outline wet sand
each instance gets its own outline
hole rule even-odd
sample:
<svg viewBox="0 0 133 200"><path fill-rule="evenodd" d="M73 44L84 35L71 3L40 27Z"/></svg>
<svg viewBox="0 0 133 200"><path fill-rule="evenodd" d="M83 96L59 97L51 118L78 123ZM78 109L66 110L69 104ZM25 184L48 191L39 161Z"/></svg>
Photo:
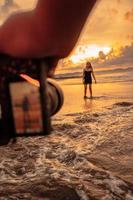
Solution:
<svg viewBox="0 0 133 200"><path fill-rule="evenodd" d="M133 138L132 133L133 127L132 123L133 117L132 84L127 83L121 84L115 84L115 90L113 85L101 87L98 84L94 86L94 94L95 98L92 100L88 99L84 101L82 91L82 85L67 85L62 82L61 84L65 94L65 101L63 109L57 115L53 117L53 131L49 136L45 137L23 138L18 139L16 144L10 144L4 147L0 147L0 200L20 199L47 200L133 200L133 159ZM108 87L108 91L104 89Z"/></svg>
<svg viewBox="0 0 133 200"><path fill-rule="evenodd" d="M106 108L106 107L111 105L120 101L133 101L133 91L132 93L133 84L132 82L128 82L108 83L100 83L94 84L92 85L93 93L93 97L92 101L89 97L89 91L87 91L87 95L88 97L85 101L84 98L84 87L82 83L81 79L70 79L66 80L58 81L63 90L65 98L64 105L62 109L59 114L75 113L87 111L92 111Z"/></svg>

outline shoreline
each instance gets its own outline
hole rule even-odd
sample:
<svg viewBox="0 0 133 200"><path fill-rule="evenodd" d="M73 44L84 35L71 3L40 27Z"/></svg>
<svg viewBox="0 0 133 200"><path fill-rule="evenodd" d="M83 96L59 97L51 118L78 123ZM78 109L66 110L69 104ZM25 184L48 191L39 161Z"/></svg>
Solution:
<svg viewBox="0 0 133 200"><path fill-rule="evenodd" d="M64 80L66 81L57 82L61 87L64 93L64 104L62 108L57 115L58 116L65 114L72 113L88 111L92 111L101 110L105 108L121 101L133 102L133 95L132 90L133 86L133 82L129 83L130 82L116 83L100 83L94 84L92 85L93 93L93 99L88 99L90 98L85 99L83 98L84 96L83 91L84 93L84 88L83 84L78 85L76 80L72 80L74 81L72 83L71 80ZM89 96L89 93L87 93L87 96Z"/></svg>

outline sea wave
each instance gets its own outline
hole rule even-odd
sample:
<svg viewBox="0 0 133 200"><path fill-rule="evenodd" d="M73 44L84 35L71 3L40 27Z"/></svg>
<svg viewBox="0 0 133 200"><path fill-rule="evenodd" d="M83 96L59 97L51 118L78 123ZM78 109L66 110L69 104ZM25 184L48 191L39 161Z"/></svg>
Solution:
<svg viewBox="0 0 133 200"><path fill-rule="evenodd" d="M125 81L129 82L133 82L133 67L122 68L118 67L118 68L111 69L111 68L104 70L99 70L95 72L96 76L98 80L98 82L104 83L111 82L123 82ZM73 72L59 73L55 75L55 79L60 80L72 79L76 79L78 78L82 79L82 72L80 71L73 71L75 72L71 71Z"/></svg>
<svg viewBox="0 0 133 200"><path fill-rule="evenodd" d="M133 157L132 132L133 104L130 102L121 101L119 102L107 107L102 111L71 113L68 117L65 113L53 119L53 133L46 137L19 138L15 144L10 144L0 148L0 199L3 200L31 199L68 200L94 200L133 200L133 182L132 169L133 163L131 158ZM71 116L73 118L69 124L67 119ZM65 118L65 122L61 119Z"/></svg>

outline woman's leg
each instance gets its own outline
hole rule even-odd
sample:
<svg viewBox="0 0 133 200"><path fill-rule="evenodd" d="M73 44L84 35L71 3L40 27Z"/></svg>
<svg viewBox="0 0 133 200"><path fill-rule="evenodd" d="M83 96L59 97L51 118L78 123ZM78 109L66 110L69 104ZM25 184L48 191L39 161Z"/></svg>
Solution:
<svg viewBox="0 0 133 200"><path fill-rule="evenodd" d="M91 99L92 97L92 84L89 84L90 97Z"/></svg>
<svg viewBox="0 0 133 200"><path fill-rule="evenodd" d="M87 84L84 84L84 99L86 97L87 89Z"/></svg>

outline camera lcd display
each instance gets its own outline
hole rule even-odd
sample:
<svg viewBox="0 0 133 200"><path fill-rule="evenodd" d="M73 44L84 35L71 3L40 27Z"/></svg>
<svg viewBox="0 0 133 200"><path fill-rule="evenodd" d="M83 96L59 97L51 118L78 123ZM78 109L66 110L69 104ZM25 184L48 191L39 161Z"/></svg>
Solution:
<svg viewBox="0 0 133 200"><path fill-rule="evenodd" d="M42 132L42 122L41 111L40 96L39 87L36 86L30 83L25 81L20 81L22 82L11 82L9 83L9 87L11 99L12 108L13 116L15 127L16 134L23 134L38 133Z"/></svg>

